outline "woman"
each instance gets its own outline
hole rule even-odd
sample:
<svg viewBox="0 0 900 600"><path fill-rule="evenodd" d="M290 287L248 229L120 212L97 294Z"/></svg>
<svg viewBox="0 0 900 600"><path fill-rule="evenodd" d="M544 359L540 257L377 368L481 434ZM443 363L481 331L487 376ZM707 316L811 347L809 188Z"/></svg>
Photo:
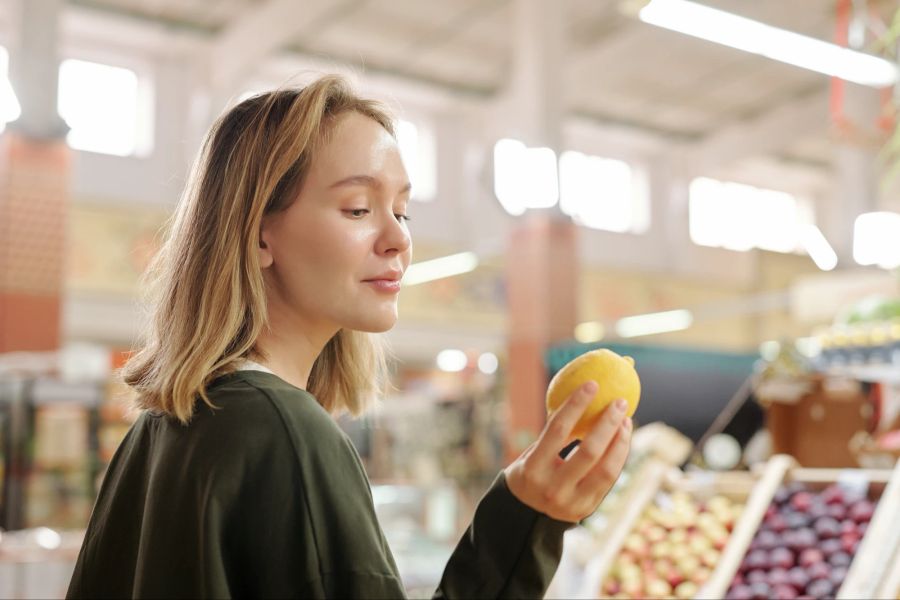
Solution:
<svg viewBox="0 0 900 600"><path fill-rule="evenodd" d="M67 596L72 597L297 597L384 598L404 595L396 566L375 517L370 489L358 455L331 416L342 411L359 414L384 383L384 354L370 333L388 331L396 322L399 282L412 257L406 220L410 188L387 113L376 103L356 97L342 79L328 75L301 89L285 89L251 97L230 110L211 129L164 245L151 267L154 311L145 346L124 368L124 380L137 390L142 411L111 462L92 515ZM591 383L552 418L536 443L502 472L478 506L474 519L449 561L436 597L541 597L558 565L563 531L592 512L619 475L628 451L631 426L622 409L611 409L566 461L558 457L596 385Z"/></svg>

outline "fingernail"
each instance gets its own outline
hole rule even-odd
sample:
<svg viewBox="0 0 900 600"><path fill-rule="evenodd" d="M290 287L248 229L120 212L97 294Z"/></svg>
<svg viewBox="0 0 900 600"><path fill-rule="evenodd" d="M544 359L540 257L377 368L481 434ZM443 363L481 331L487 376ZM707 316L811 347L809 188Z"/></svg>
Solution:
<svg viewBox="0 0 900 600"><path fill-rule="evenodd" d="M626 410L627 406L627 402L623 399L619 399L615 401L615 407L617 411L623 412Z"/></svg>
<svg viewBox="0 0 900 600"><path fill-rule="evenodd" d="M597 383L593 381L588 381L583 387L583 391L587 394L595 394L598 389Z"/></svg>
<svg viewBox="0 0 900 600"><path fill-rule="evenodd" d="M633 422L631 418L629 417L625 417L622 424L625 431L627 431L631 430L633 426Z"/></svg>

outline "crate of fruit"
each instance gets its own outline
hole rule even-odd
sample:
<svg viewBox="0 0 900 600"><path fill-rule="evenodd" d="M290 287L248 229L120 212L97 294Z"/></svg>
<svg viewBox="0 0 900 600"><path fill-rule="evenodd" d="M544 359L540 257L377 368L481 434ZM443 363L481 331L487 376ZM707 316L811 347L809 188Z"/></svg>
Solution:
<svg viewBox="0 0 900 600"><path fill-rule="evenodd" d="M750 600L754 598L874 598L878 583L888 569L898 530L890 525L896 519L899 470L829 469L805 469L797 467L787 456L776 456L768 463L767 472L748 499L741 530L733 533L731 546L723 556L719 568L700 593L703 598L726 598Z"/></svg>
<svg viewBox="0 0 900 600"><path fill-rule="evenodd" d="M631 500L628 513L610 534L602 553L598 556L586 585L593 595L605 598L693 598L716 570L731 541L732 534L742 517L744 506L760 475L744 472L713 473L709 472L684 473L665 465L651 463L644 472L644 480Z"/></svg>

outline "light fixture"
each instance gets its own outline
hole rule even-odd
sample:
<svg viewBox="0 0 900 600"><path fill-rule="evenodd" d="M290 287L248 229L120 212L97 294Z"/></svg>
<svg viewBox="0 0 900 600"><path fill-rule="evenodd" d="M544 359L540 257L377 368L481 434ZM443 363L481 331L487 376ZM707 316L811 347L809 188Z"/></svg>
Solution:
<svg viewBox="0 0 900 600"><path fill-rule="evenodd" d="M829 271L834 269L838 263L838 258L836 253L819 228L814 225L807 225L804 229L802 235L802 242L807 252L816 265L823 271Z"/></svg>
<svg viewBox="0 0 900 600"><path fill-rule="evenodd" d="M582 323L576 326L574 333L576 340L582 343L591 343L599 341L605 336L605 329L602 323L594 321Z"/></svg>
<svg viewBox="0 0 900 600"><path fill-rule="evenodd" d="M693 314L687 310L676 310L644 314L620 319L615 325L616 333L621 337L628 338L682 330L689 328L693 322Z"/></svg>
<svg viewBox="0 0 900 600"><path fill-rule="evenodd" d="M556 154L551 148L542 147L530 148L521 141L505 138L495 143L493 155L494 192L501 205L509 214L517 216L523 214L528 209L551 208L559 202L558 168Z"/></svg>
<svg viewBox="0 0 900 600"><path fill-rule="evenodd" d="M879 88L893 86L898 80L898 67L890 61L829 42L803 35L688 0L652 0L639 11L639 19L644 22L789 64L839 78L862 85Z"/></svg>
<svg viewBox="0 0 900 600"><path fill-rule="evenodd" d="M490 352L485 352L480 355L477 362L479 370L483 373L489 375L494 373L497 371L499 363L497 356Z"/></svg>
<svg viewBox="0 0 900 600"><path fill-rule="evenodd" d="M473 252L464 252L424 261L410 265L405 274L402 281L404 286L409 286L470 272L477 268L479 261L477 255Z"/></svg>
<svg viewBox="0 0 900 600"><path fill-rule="evenodd" d="M856 262L864 266L875 265L887 269L891 269L900 266L900 220L900 213L882 211L861 214L857 218L854 225L853 257Z"/></svg>
<svg viewBox="0 0 900 600"><path fill-rule="evenodd" d="M437 355L436 362L439 369L446 372L459 372L464 370L468 363L468 358L464 351L456 349L447 349L442 351Z"/></svg>

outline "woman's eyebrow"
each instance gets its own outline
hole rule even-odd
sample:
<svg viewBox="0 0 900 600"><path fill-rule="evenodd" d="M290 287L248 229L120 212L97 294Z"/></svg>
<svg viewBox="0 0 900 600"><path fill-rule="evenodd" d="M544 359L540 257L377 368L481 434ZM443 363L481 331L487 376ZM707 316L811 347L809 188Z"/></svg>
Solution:
<svg viewBox="0 0 900 600"><path fill-rule="evenodd" d="M331 189L340 187L360 185L373 188L380 191L383 187L382 182L376 178L370 175L361 174L359 175L353 175L342 179L334 183L329 186ZM411 183L407 182L399 191L399 193L404 193L411 190Z"/></svg>

